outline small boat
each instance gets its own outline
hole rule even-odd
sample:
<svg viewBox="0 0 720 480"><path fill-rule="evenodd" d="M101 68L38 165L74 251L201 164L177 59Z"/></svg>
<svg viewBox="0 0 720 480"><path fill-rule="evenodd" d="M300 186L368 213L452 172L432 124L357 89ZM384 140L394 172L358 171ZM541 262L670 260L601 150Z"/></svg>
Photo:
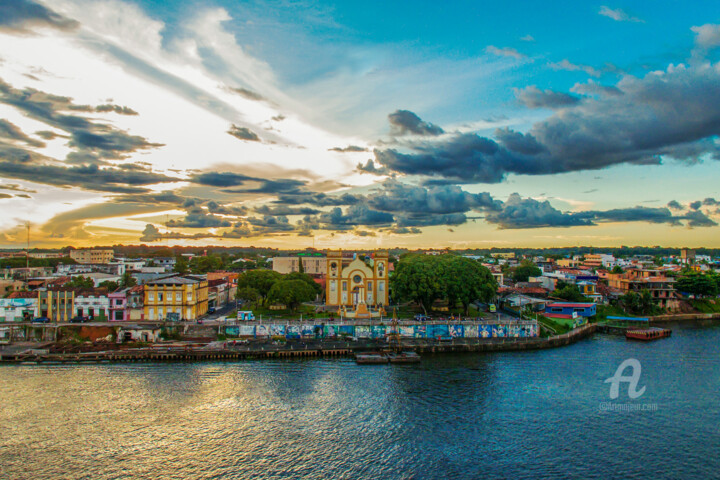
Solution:
<svg viewBox="0 0 720 480"><path fill-rule="evenodd" d="M670 336L672 331L669 329L658 328L652 327L654 328L631 329L627 330L625 335L627 340L636 340L647 341L656 340L662 338L666 338Z"/></svg>
<svg viewBox="0 0 720 480"><path fill-rule="evenodd" d="M388 357L382 353L372 352L362 353L355 354L355 359L357 364L384 364L388 363Z"/></svg>
<svg viewBox="0 0 720 480"><path fill-rule="evenodd" d="M416 363L420 362L421 358L416 352L412 351L404 351L406 352L388 353L387 357L390 363Z"/></svg>

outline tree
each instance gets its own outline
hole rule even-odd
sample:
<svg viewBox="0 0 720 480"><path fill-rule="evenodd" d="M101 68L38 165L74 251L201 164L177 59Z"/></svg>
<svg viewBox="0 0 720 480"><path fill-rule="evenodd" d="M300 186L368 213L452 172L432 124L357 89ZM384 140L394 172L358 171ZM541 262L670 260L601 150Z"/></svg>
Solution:
<svg viewBox="0 0 720 480"><path fill-rule="evenodd" d="M716 296L718 293L718 279L715 275L693 274L679 278L675 284L675 289L683 293L690 294L701 297L704 296Z"/></svg>
<svg viewBox="0 0 720 480"><path fill-rule="evenodd" d="M174 267L174 271L182 275L186 274L189 270L188 262L187 261L184 257L181 256L176 258L176 262Z"/></svg>
<svg viewBox="0 0 720 480"><path fill-rule="evenodd" d="M270 270L249 270L238 277L238 289L246 287L254 288L258 293L264 305L268 294L275 282L279 281L283 277L280 273Z"/></svg>
<svg viewBox="0 0 720 480"><path fill-rule="evenodd" d="M124 288L135 286L137 283L136 279L130 274L131 273L127 271L123 274L122 278L120 282L120 286Z"/></svg>
<svg viewBox="0 0 720 480"><path fill-rule="evenodd" d="M100 289L101 288L107 289L108 292L112 292L116 291L119 287L119 286L118 282L106 280L102 282L98 285Z"/></svg>
<svg viewBox="0 0 720 480"><path fill-rule="evenodd" d="M260 296L257 290L253 288L249 287L238 288L236 295L236 298L244 302L253 303L257 302Z"/></svg>
<svg viewBox="0 0 720 480"><path fill-rule="evenodd" d="M619 265L615 265L612 270L611 273L614 274L623 274L624 272L624 271Z"/></svg>
<svg viewBox="0 0 720 480"><path fill-rule="evenodd" d="M439 281L438 268L438 263L433 256L412 254L401 257L391 279L391 290L396 300L410 300L420 305L426 315L431 308L434 301L443 296L443 287Z"/></svg>
<svg viewBox="0 0 720 480"><path fill-rule="evenodd" d="M578 302L587 301L587 297L584 297L576 285L565 285L564 287L557 289L553 291L552 296L568 301Z"/></svg>
<svg viewBox="0 0 720 480"><path fill-rule="evenodd" d="M295 311L299 305L303 302L312 300L315 296L315 291L311 286L302 280L284 280L284 279L274 283L268 293L267 298L269 301L284 304Z"/></svg>
<svg viewBox="0 0 720 480"><path fill-rule="evenodd" d="M211 271L217 270L221 268L223 264L222 260L219 256L213 255L206 256L201 256L193 257L190 263L190 267L194 273L204 274Z"/></svg>
<svg viewBox="0 0 720 480"><path fill-rule="evenodd" d="M282 280L299 280L303 281L312 287L317 296L322 293L322 287L317 283L314 280L310 275L300 272L292 272L287 274L282 277Z"/></svg>
<svg viewBox="0 0 720 480"><path fill-rule="evenodd" d="M439 258L440 266L440 281L444 288L444 295L451 307L455 306L458 302L462 303L465 313L469 313L469 304L476 300L489 301L496 295L497 283L489 270L476 262L470 259L453 255L444 255Z"/></svg>
<svg viewBox="0 0 720 480"><path fill-rule="evenodd" d="M90 290L94 288L94 282L92 278L81 276L74 277L63 286L76 289Z"/></svg>
<svg viewBox="0 0 720 480"><path fill-rule="evenodd" d="M303 262L303 257L299 257L298 260L299 260L299 264L298 273L300 273L304 274L305 272Z"/></svg>
<svg viewBox="0 0 720 480"><path fill-rule="evenodd" d="M511 272L513 280L517 282L527 282L530 277L542 276L542 270L529 260L523 260L520 265L514 268Z"/></svg>

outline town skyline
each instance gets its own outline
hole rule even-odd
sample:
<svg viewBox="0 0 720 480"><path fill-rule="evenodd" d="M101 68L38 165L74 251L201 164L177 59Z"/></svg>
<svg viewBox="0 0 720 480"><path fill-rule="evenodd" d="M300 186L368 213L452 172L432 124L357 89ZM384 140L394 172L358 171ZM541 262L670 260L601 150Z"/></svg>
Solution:
<svg viewBox="0 0 720 480"><path fill-rule="evenodd" d="M672 2L584 3L570 12L559 2L530 6L516 2L501 6L463 2L449 6L419 3L414 13L378 2L359 6L348 3L215 2L211 4L64 0L39 2L19 0L0 8L0 248L26 248L26 222L31 223L30 248L86 247L123 244L169 246L265 246L278 249L503 248L646 245L720 248L720 191L716 182L720 147L720 7L696 1L681 8Z"/></svg>

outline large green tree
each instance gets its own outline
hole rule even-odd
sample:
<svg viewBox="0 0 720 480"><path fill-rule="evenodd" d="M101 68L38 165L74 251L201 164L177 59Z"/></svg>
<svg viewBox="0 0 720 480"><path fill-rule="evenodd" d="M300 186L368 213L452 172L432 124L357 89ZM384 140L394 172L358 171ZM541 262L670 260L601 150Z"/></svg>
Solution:
<svg viewBox="0 0 720 480"><path fill-rule="evenodd" d="M274 283L267 294L267 299L271 302L284 304L294 311L303 302L312 300L315 296L315 289L303 280L289 280L283 279Z"/></svg>
<svg viewBox="0 0 720 480"><path fill-rule="evenodd" d="M475 300L489 301L495 296L497 289L497 282L489 270L473 260L455 255L444 255L439 258L440 283L443 290L443 296L448 300L448 304L453 308L459 301L463 306L466 315L469 310L469 305Z"/></svg>
<svg viewBox="0 0 720 480"><path fill-rule="evenodd" d="M282 277L282 280L300 280L306 283L311 286L317 295L322 294L322 287L317 283L314 280L311 276L305 273L301 272L292 272L287 274Z"/></svg>
<svg viewBox="0 0 720 480"><path fill-rule="evenodd" d="M511 274L514 281L519 282L527 282L530 277L542 276L542 270L538 267L532 262L528 260L523 260L520 265L516 267L511 270Z"/></svg>
<svg viewBox="0 0 720 480"><path fill-rule="evenodd" d="M283 277L280 273L270 270L249 270L238 277L238 289L246 287L255 289L260 297L263 303L265 303L269 292L273 285Z"/></svg>
<svg viewBox="0 0 720 480"><path fill-rule="evenodd" d="M694 274L681 277L675 282L675 289L680 292L694 295L702 297L705 296L716 296L718 293L718 277L714 275L698 274Z"/></svg>

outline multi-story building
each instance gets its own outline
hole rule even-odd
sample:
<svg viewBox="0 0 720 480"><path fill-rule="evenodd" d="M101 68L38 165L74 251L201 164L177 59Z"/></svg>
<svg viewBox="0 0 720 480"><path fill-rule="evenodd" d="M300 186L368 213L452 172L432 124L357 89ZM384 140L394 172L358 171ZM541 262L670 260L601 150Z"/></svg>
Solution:
<svg viewBox="0 0 720 480"><path fill-rule="evenodd" d="M310 275L325 275L327 268L327 258L318 254L317 255L282 257L276 257L272 258L273 270L282 274L286 274L299 271L300 262L301 260L304 272Z"/></svg>
<svg viewBox="0 0 720 480"><path fill-rule="evenodd" d="M145 320L195 320L206 314L208 309L208 282L205 277L192 275L174 276L149 281L144 284L144 298L143 303Z"/></svg>
<svg viewBox="0 0 720 480"><path fill-rule="evenodd" d="M677 309L679 305L679 297L674 288L674 279L663 275L659 270L651 269L632 269L622 274L608 274L607 279L609 287L621 291L625 294L632 292L639 293L643 290L648 290L658 306L672 310Z"/></svg>
<svg viewBox="0 0 720 480"><path fill-rule="evenodd" d="M680 257L681 263L688 264L693 263L696 259L696 253L694 249L683 248L680 252Z"/></svg>
<svg viewBox="0 0 720 480"><path fill-rule="evenodd" d="M356 256L350 257L344 257L341 250L330 250L327 255L326 294L326 304L330 306L346 306L355 308L359 304L388 306L389 291L388 284L388 253L384 251L376 252L370 259L362 259Z"/></svg>
<svg viewBox="0 0 720 480"><path fill-rule="evenodd" d="M0 279L0 297L5 297L8 293L22 290L26 286L26 282L20 280L4 279Z"/></svg>
<svg viewBox="0 0 720 480"><path fill-rule="evenodd" d="M607 254L586 254L584 257L583 265L597 269L598 268L610 268L615 265L615 259L613 255Z"/></svg>
<svg viewBox="0 0 720 480"><path fill-rule="evenodd" d="M67 322L73 317L75 309L74 305L75 295L75 289L64 287L56 287L45 290L38 291L38 315L41 317L47 317L52 321L58 323L63 322Z"/></svg>
<svg viewBox="0 0 720 480"><path fill-rule="evenodd" d="M107 321L110 317L110 301L108 297L108 293L106 289L93 289L76 293L75 300L75 311L77 316L86 316L98 321Z"/></svg>
<svg viewBox="0 0 720 480"><path fill-rule="evenodd" d="M37 315L38 297L38 292L32 292L20 291L11 293L8 298L0 299L0 322L28 321Z"/></svg>
<svg viewBox="0 0 720 480"><path fill-rule="evenodd" d="M79 250L70 250L70 257L79 263L84 264L103 264L111 262L114 257L114 251L111 249L79 249Z"/></svg>

